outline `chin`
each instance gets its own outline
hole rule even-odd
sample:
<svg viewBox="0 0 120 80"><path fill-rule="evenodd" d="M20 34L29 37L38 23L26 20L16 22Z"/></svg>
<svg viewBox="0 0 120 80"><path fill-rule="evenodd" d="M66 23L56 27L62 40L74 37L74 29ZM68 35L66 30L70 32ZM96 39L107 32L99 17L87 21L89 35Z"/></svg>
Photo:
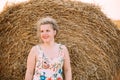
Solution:
<svg viewBox="0 0 120 80"><path fill-rule="evenodd" d="M43 43L49 43L51 41L49 40L43 40Z"/></svg>

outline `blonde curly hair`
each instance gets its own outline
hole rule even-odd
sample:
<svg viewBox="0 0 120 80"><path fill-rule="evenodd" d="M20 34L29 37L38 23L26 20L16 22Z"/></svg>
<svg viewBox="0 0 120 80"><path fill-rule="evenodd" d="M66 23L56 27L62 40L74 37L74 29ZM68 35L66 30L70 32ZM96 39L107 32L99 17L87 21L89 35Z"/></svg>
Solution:
<svg viewBox="0 0 120 80"><path fill-rule="evenodd" d="M56 32L56 35L54 36L56 36L59 30L58 24L57 24L56 20L48 16L47 17L41 18L38 20L37 25L37 36L39 39L40 33L40 26L43 25L48 24L52 25L53 30L57 31Z"/></svg>

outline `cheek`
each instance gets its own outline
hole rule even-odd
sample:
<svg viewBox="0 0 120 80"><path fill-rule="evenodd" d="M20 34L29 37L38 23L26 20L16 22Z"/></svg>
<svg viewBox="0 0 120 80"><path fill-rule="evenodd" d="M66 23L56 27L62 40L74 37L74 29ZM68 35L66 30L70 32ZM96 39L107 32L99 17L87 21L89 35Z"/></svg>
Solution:
<svg viewBox="0 0 120 80"><path fill-rule="evenodd" d="M47 35L52 36L54 36L54 32L50 31L52 32L48 32Z"/></svg>
<svg viewBox="0 0 120 80"><path fill-rule="evenodd" d="M54 32L50 34L52 35L50 36L53 36L54 38L55 34Z"/></svg>
<svg viewBox="0 0 120 80"><path fill-rule="evenodd" d="M42 36L45 34L41 33L40 34L41 39L42 37Z"/></svg>

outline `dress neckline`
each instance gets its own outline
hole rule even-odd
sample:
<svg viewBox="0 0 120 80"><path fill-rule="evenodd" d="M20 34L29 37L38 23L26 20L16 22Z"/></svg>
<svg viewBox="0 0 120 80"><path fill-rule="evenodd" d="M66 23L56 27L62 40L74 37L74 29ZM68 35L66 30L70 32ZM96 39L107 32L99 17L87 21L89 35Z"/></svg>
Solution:
<svg viewBox="0 0 120 80"><path fill-rule="evenodd" d="M58 58L59 58L61 51L61 44L57 44L59 48L58 52L56 57L50 58L52 57L47 56L39 44L38 47L39 49L42 53L42 57L47 59L50 60L54 60Z"/></svg>

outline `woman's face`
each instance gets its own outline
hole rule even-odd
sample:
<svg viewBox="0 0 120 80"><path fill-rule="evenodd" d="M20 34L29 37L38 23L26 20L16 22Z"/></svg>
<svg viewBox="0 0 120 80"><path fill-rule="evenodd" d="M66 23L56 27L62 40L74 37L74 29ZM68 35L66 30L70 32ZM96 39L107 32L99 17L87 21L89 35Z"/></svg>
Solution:
<svg viewBox="0 0 120 80"><path fill-rule="evenodd" d="M40 36L42 40L44 43L48 43L52 41L53 39L54 41L54 36L56 35L56 31L54 30L53 29L53 28L51 24L43 24L45 25L41 25L40 28Z"/></svg>

